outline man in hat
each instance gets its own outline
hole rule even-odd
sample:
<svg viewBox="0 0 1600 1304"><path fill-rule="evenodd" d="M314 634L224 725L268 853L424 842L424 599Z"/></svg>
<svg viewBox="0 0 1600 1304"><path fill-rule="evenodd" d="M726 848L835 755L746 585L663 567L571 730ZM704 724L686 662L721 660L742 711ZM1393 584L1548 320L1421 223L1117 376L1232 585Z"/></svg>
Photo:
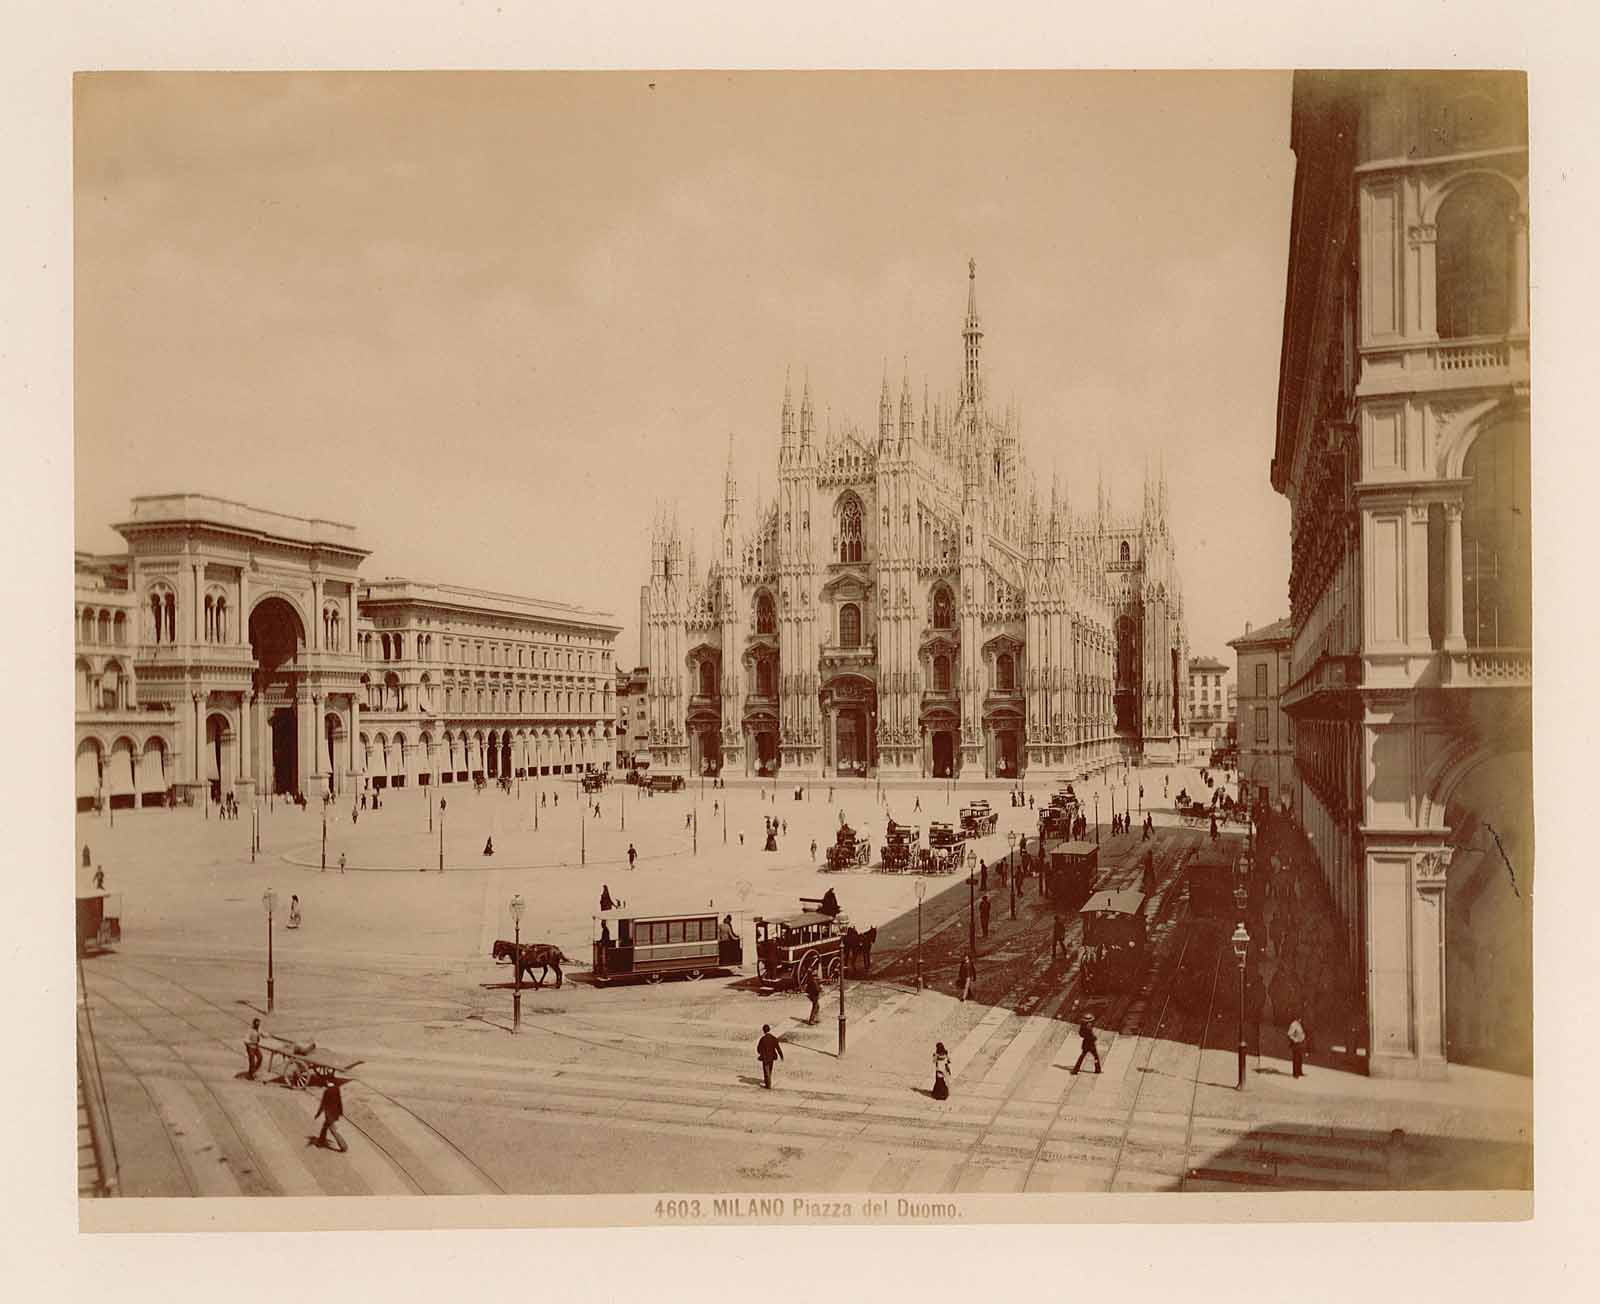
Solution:
<svg viewBox="0 0 1600 1304"><path fill-rule="evenodd" d="M758 1040L757 1053L762 1066L764 1080L763 1084L766 1089L770 1089L773 1061L784 1058L779 1040L771 1034L770 1025L764 1024L762 1037Z"/></svg>
<svg viewBox="0 0 1600 1304"><path fill-rule="evenodd" d="M1078 1073L1085 1058L1093 1056L1096 1074L1102 1073L1102 1065L1097 1046L1095 1023L1095 1017L1092 1012L1084 1015L1078 1029L1081 1047L1080 1054L1072 1070L1074 1076Z"/></svg>

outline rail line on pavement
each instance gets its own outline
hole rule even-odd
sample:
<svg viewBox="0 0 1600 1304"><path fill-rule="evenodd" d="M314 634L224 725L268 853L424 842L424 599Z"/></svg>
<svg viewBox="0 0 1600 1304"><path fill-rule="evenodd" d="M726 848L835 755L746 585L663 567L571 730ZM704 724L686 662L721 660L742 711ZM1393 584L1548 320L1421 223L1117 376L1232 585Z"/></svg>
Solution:
<svg viewBox="0 0 1600 1304"><path fill-rule="evenodd" d="M99 996L126 1018L141 1026L200 1082L222 1113L245 1153L252 1159L256 1171L264 1175L268 1173L212 1085L185 1056L176 1041L152 1033L148 1022L127 1010L122 1003L102 992ZM451 1138L398 1099L362 1078L351 1075L363 1087L409 1115L441 1141L497 1192L504 1194L504 1188ZM99 975L119 984L162 1011L163 1015L192 1028L207 1040L232 1050L233 1043L196 1023L185 1015L117 975L107 973ZM387 1147L368 1130L347 1114L343 1120L375 1147L418 1194L426 1192L422 1181ZM237 1018L236 1013L190 987L140 966L130 966L172 986L231 1019Z"/></svg>

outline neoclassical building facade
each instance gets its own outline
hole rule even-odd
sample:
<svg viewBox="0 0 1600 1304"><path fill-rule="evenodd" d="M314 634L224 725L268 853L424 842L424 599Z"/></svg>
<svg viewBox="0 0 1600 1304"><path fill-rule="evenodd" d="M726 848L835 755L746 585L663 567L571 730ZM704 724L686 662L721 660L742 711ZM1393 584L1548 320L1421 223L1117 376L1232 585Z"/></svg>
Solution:
<svg viewBox="0 0 1600 1304"><path fill-rule="evenodd" d="M123 808L261 794L348 794L359 789L574 772L609 761L615 626L604 614L536 600L399 579L362 584L357 571L368 555L350 525L290 516L206 495L136 497L129 518L116 527L129 545L125 556L75 558L76 796L78 806Z"/></svg>
<svg viewBox="0 0 1600 1304"><path fill-rule="evenodd" d="M1165 476L1145 474L1140 510L1116 513L1097 481L1093 509L1074 514L1065 483L1055 479L1043 494L1024 458L1018 413L988 405L974 266L970 265L962 367L954 394L914 404L908 375L896 402L884 377L875 436L848 424L819 440L808 381L797 411L787 385L780 413L776 495L742 517L730 460L717 555L702 571L674 518L663 515L653 529L649 578L641 597L650 756L657 769L693 773L719 769L754 774L1018 777L1026 773L1079 776L1127 758L1174 760L1187 725L1183 597L1168 520Z"/></svg>
<svg viewBox="0 0 1600 1304"><path fill-rule="evenodd" d="M1528 149L1525 78L1520 74L1299 74L1294 80L1291 137L1296 163L1272 485L1291 502L1290 665L1282 701L1294 724L1294 805L1346 924L1349 953L1366 980L1372 1071L1391 1075L1438 1076L1450 1061L1526 1069L1531 1062L1531 455L1528 287Z"/></svg>

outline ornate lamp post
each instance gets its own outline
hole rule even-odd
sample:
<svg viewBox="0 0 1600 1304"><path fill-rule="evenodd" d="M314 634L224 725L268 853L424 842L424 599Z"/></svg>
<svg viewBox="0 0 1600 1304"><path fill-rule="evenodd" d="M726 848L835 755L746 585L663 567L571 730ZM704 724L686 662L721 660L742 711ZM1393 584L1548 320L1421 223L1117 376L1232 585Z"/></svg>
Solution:
<svg viewBox="0 0 1600 1304"><path fill-rule="evenodd" d="M525 902L520 894L514 894L509 901L509 909L514 925L514 976L513 1035L520 1029L521 999L522 992L521 985L522 962L520 948L520 921L525 910Z"/></svg>
<svg viewBox="0 0 1600 1304"><path fill-rule="evenodd" d="M912 883L917 902L917 935L916 976L917 988L919 992L923 989L922 958L922 904L926 890L926 881L919 877Z"/></svg>
<svg viewBox="0 0 1600 1304"><path fill-rule="evenodd" d="M277 901L275 890L269 887L263 894L262 901L267 923L267 979L266 983L267 1003L267 1014L273 1013L275 992L273 957L273 917Z"/></svg>
<svg viewBox="0 0 1600 1304"><path fill-rule="evenodd" d="M444 867L444 847L446 799L441 797L439 803L439 849L438 868L442 874Z"/></svg>
<svg viewBox="0 0 1600 1304"><path fill-rule="evenodd" d="M1243 1090L1245 1084L1246 1062L1246 1046L1244 1022L1246 961L1250 938L1242 918L1231 936L1232 947L1238 960L1240 993L1240 1006L1238 1036L1238 1078L1237 1089ZM1243 894L1243 888L1237 890L1236 897Z"/></svg>
<svg viewBox="0 0 1600 1304"><path fill-rule="evenodd" d="M1018 836L1015 829L1008 831L1007 838L1010 849L1008 857L1008 880L1010 892L1010 916L1014 921L1016 917L1016 898L1015 893L1016 863L1015 851Z"/></svg>
<svg viewBox="0 0 1600 1304"><path fill-rule="evenodd" d="M977 857L975 850L968 850L967 861L969 892L969 952L975 955L976 947L976 928L975 905L976 883L975 870Z"/></svg>
<svg viewBox="0 0 1600 1304"><path fill-rule="evenodd" d="M1098 790L1093 793L1094 798L1095 818L1095 840L1097 847L1100 843L1100 824L1098 816Z"/></svg>
<svg viewBox="0 0 1600 1304"><path fill-rule="evenodd" d="M328 803L325 799L322 804L321 851L321 869L325 871L327 862L327 815Z"/></svg>

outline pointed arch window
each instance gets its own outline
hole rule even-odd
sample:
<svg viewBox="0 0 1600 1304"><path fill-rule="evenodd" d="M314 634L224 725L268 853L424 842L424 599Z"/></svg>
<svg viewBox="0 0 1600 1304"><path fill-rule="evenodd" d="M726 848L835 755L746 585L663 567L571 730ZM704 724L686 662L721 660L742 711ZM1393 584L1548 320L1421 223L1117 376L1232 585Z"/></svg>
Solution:
<svg viewBox="0 0 1600 1304"><path fill-rule="evenodd" d="M1131 559L1131 550L1128 541L1123 541L1120 546L1120 561L1123 563L1129 563Z"/></svg>
<svg viewBox="0 0 1600 1304"><path fill-rule="evenodd" d="M949 629L953 627L953 603L949 590L942 586L935 590L933 605L933 629Z"/></svg>
<svg viewBox="0 0 1600 1304"><path fill-rule="evenodd" d="M757 691L759 696L770 697L775 696L774 683L774 661L769 657L761 659L757 666Z"/></svg>
<svg viewBox="0 0 1600 1304"><path fill-rule="evenodd" d="M952 670L951 657L947 654L942 653L935 656L933 663L933 688L935 692L946 693L951 691Z"/></svg>
<svg viewBox="0 0 1600 1304"><path fill-rule="evenodd" d="M861 620L859 607L851 602L841 606L839 621L839 636L840 646L846 648L855 648L861 646Z"/></svg>
<svg viewBox="0 0 1600 1304"><path fill-rule="evenodd" d="M756 606L756 633L761 634L772 634L776 632L776 618L775 607L770 594L764 592L758 595Z"/></svg>
<svg viewBox="0 0 1600 1304"><path fill-rule="evenodd" d="M859 563L862 559L862 511L860 501L851 494L842 501L839 514L840 534L840 561L846 563Z"/></svg>
<svg viewBox="0 0 1600 1304"><path fill-rule="evenodd" d="M707 659L699 662L699 691L701 696L708 697L715 696L717 691L716 680L716 666L711 660Z"/></svg>

